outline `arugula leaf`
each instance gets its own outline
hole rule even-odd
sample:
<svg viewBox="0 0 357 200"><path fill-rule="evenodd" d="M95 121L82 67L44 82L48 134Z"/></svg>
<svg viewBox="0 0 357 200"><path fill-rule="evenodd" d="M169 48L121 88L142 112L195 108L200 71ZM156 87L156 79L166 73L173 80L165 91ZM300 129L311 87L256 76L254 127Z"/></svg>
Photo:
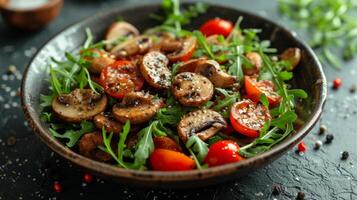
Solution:
<svg viewBox="0 0 357 200"><path fill-rule="evenodd" d="M263 94L262 92L260 99L260 101L265 107L269 108L269 102L267 97L264 92Z"/></svg>
<svg viewBox="0 0 357 200"><path fill-rule="evenodd" d="M216 111L220 111L224 108L228 107L229 108L236 102L239 100L240 96L240 94L238 93L228 92L227 90L220 88L216 88L217 91L224 95L224 98L222 99L218 98L217 101L217 102L211 109L215 110Z"/></svg>
<svg viewBox="0 0 357 200"><path fill-rule="evenodd" d="M64 134L61 134L56 131L52 128L49 128L49 130L54 137L59 138L66 139L70 140L66 143L67 146L71 148L72 147L76 144L80 137L86 133L90 132L94 130L94 126L93 123L85 121L82 121L80 124L80 130L66 130Z"/></svg>
<svg viewBox="0 0 357 200"><path fill-rule="evenodd" d="M136 169L143 169L146 163L146 161L149 157L152 152L153 152L154 148L154 144L152 136L153 132L153 128L154 124L152 122L149 126L143 129L138 133L139 135L139 139L137 145L137 149L135 153L134 154L135 159L134 160L134 165Z"/></svg>
<svg viewBox="0 0 357 200"><path fill-rule="evenodd" d="M192 135L188 140L185 145L190 151L190 152L194 152L197 153L197 159L196 164L198 169L200 169L202 168L200 162L201 164L207 155L208 151L208 149L207 144L202 141L197 135ZM191 153L194 154L192 155L196 157L196 154Z"/></svg>
<svg viewBox="0 0 357 200"><path fill-rule="evenodd" d="M102 129L102 133L104 148L103 146L99 146L99 150L100 149L105 152L112 156L113 159L116 160L119 166L127 169L131 168L131 165L123 161L123 157L125 149L125 142L128 135L130 131L130 121L126 121L126 122L123 128L122 132L119 136L119 140L117 146L117 155L112 148L112 141L113 133L110 133L108 137L107 134L107 133L104 127Z"/></svg>

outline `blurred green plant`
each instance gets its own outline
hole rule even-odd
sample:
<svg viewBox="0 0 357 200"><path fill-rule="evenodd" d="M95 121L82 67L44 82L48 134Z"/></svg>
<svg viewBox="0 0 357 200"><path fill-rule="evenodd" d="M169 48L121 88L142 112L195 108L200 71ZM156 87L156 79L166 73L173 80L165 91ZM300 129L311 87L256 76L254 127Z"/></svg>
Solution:
<svg viewBox="0 0 357 200"><path fill-rule="evenodd" d="M342 67L342 59L346 61L354 58L357 54L357 17L353 13L357 7L357 0L278 0L280 12L284 15L296 22L299 27L307 29L310 35L310 45L316 49L321 49L320 58L326 61L334 67L338 68L338 69ZM342 54L339 56L336 54Z"/></svg>

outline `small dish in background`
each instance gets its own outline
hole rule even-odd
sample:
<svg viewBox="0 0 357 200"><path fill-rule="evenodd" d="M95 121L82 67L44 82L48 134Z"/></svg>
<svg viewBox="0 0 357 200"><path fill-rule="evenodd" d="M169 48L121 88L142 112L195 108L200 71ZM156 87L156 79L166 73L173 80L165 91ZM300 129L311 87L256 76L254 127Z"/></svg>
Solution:
<svg viewBox="0 0 357 200"><path fill-rule="evenodd" d="M58 16L62 8L63 4L63 0L30 0L32 1L26 0L0 0L0 10L5 22L6 22L12 27L18 28L18 29L34 31L40 29L46 25Z"/></svg>

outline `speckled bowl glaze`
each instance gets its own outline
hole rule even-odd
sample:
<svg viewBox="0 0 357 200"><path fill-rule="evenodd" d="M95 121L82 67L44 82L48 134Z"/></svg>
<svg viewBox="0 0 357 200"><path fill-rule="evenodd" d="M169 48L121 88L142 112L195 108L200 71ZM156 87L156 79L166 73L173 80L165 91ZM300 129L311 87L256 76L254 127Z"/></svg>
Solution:
<svg viewBox="0 0 357 200"><path fill-rule="evenodd" d="M294 77L291 83L295 88L302 88L309 94L309 98L305 101L298 102L298 112L300 125L295 133L269 151L255 157L240 162L202 170L196 170L184 172L168 172L127 170L92 160L82 156L66 147L59 141L53 138L48 129L48 125L40 120L39 116L42 109L40 105L40 93L47 93L49 76L45 67L49 57L63 58L63 51L75 51L81 46L85 39L85 28L90 27L97 40L102 38L108 26L119 16L123 18L142 30L154 26L156 22L149 19L148 14L159 11L159 5L145 5L116 9L110 12L101 13L71 26L62 31L45 44L34 57L26 69L22 83L22 104L27 121L37 135L41 138L44 143L61 156L99 176L114 180L122 184L127 184L136 186L170 188L184 188L201 187L216 184L235 179L270 163L281 156L298 143L309 132L320 117L326 99L327 91L326 80L319 60L311 49L290 30L269 20L247 12L212 4L208 12L193 21L189 28L197 27L207 20L216 17L220 17L234 21L240 16L244 17L242 27L258 28L263 30L260 36L264 39L272 40L272 46L281 51L289 47L298 47L302 49L303 58L301 63L294 72Z"/></svg>

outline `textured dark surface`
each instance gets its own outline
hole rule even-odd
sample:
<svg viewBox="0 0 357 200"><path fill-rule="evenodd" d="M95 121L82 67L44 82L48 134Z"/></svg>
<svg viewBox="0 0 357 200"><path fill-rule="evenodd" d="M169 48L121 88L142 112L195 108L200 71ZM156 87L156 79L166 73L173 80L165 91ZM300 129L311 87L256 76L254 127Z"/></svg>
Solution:
<svg viewBox="0 0 357 200"><path fill-rule="evenodd" d="M53 23L42 31L35 33L18 33L7 29L1 21L0 26L0 114L0 199L92 199L97 199L105 197L113 197L125 199L275 199L293 199L300 190L305 191L307 199L357 199L357 171L354 164L357 159L356 140L357 94L349 94L349 88L353 83L357 83L356 75L357 71L356 61L345 64L343 71L336 71L329 67L324 67L329 81L338 76L343 78L344 84L340 90L336 91L331 90L325 111L322 117L322 123L328 126L328 131L334 134L335 138L331 145L323 145L322 150L316 151L312 150L315 139L325 141L324 136L318 136L317 128L308 135L305 140L309 147L309 151L303 156L298 155L292 151L272 164L233 183L228 183L206 189L192 190L171 191L130 188L99 179L90 184L84 184L82 180L83 172L56 156L43 144L39 140L24 123L22 112L19 106L19 97L15 95L20 84L16 77L6 74L9 65L15 65L21 72L32 55L49 37L70 24L94 13L126 4L135 4L141 2L136 0L124 1L84 1L78 0L74 1L66 1L64 10L59 18ZM244 9L266 16L286 25L290 25L277 14L276 4L262 0L246 1L226 0L221 3ZM278 196L271 196L271 188L273 184L281 184L285 190ZM54 193L52 187L54 179L60 180L64 189L61 194ZM349 151L351 156L347 161L340 161L340 154L345 150ZM15 145L9 138L16 138Z"/></svg>

